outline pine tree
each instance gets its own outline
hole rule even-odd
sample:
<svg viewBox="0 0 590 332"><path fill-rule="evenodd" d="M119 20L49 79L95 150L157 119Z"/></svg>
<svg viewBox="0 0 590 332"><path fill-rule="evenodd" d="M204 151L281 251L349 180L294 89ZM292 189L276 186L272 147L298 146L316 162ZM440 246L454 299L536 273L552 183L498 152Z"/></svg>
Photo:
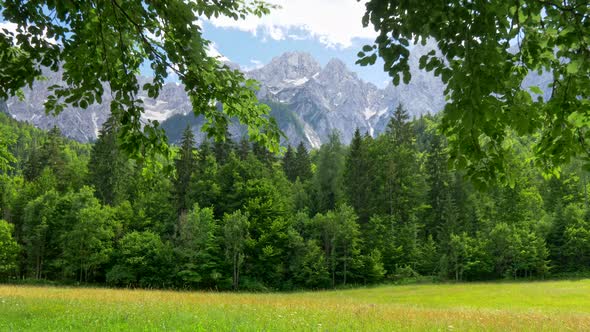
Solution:
<svg viewBox="0 0 590 332"><path fill-rule="evenodd" d="M431 208L425 224L425 236L433 235L436 238L442 224L445 221L443 216L445 208L449 207L444 205L451 201L450 194L451 196L449 185L451 180L447 164L448 157L444 150L443 138L435 133L431 137L427 149L426 169L427 175L426 181L428 185L428 202Z"/></svg>
<svg viewBox="0 0 590 332"><path fill-rule="evenodd" d="M389 215L393 216L396 221L402 223L408 223L415 208L419 205L420 197L423 187L423 178L420 173L420 169L417 158L417 151L414 142L414 136L407 112L400 104L395 111L384 136L386 149L383 168L385 172L384 177L384 192L386 205L386 210Z"/></svg>
<svg viewBox="0 0 590 332"><path fill-rule="evenodd" d="M292 145L288 145L287 150L284 157L283 156L282 165L286 178L292 182L295 182L299 174L297 174L295 154L291 146Z"/></svg>
<svg viewBox="0 0 590 332"><path fill-rule="evenodd" d="M61 131L58 127L54 126L48 133L47 139L41 147L39 155L40 172L45 168L50 169L53 173L58 181L57 182L57 189L61 192L65 192L70 185L67 175L67 161L66 159L64 137L62 135Z"/></svg>
<svg viewBox="0 0 590 332"><path fill-rule="evenodd" d="M238 150L237 152L239 157L242 161L247 159L250 152L250 142L247 137L248 136L243 136L239 143Z"/></svg>
<svg viewBox="0 0 590 332"><path fill-rule="evenodd" d="M295 173L299 178L303 182L309 180L312 176L311 167L311 163L308 151L307 150L302 142L300 142L297 148L295 155Z"/></svg>
<svg viewBox="0 0 590 332"><path fill-rule="evenodd" d="M357 128L352 139L348 153L346 157L344 172L344 183L348 202L355 210L359 216L359 221L361 225L367 224L370 214L369 210L370 186L370 163L368 150L365 139L361 136L359 128Z"/></svg>
<svg viewBox="0 0 590 332"><path fill-rule="evenodd" d="M254 142L253 145L252 150L257 159L261 161L264 164L269 167L273 166L272 165L276 160L276 156L271 152L264 146L258 142Z"/></svg>
<svg viewBox="0 0 590 332"><path fill-rule="evenodd" d="M128 197L128 191L132 171L126 156L118 146L117 139L119 128L118 122L112 114L103 125L96 143L93 145L88 166L89 170L89 182L94 186L97 197L105 204L116 205L124 200Z"/></svg>
<svg viewBox="0 0 590 332"><path fill-rule="evenodd" d="M32 181L37 178L40 174L42 170L43 166L40 157L40 149L37 144L37 140L34 139L31 146L27 160L25 164L24 170L23 172L24 176L27 181Z"/></svg>
<svg viewBox="0 0 590 332"><path fill-rule="evenodd" d="M197 162L198 164L205 162L208 156L215 157L211 145L210 141L206 140L205 140L200 144L199 148Z"/></svg>
<svg viewBox="0 0 590 332"><path fill-rule="evenodd" d="M64 143L62 134L60 129L56 125L53 128L49 130L48 135L47 141L43 144L42 149L42 154L41 159L45 162L45 166L48 166L54 169L63 166L64 161L63 156Z"/></svg>
<svg viewBox="0 0 590 332"><path fill-rule="evenodd" d="M319 151L318 158L318 168L314 178L316 199L315 201L316 207L316 212L324 213L329 210L333 210L343 201L343 185L344 155L342 146L338 132L333 132L330 136L327 144L323 145Z"/></svg>
<svg viewBox="0 0 590 332"><path fill-rule="evenodd" d="M190 205L187 199L191 176L196 166L195 147L195 138L190 126L187 126L183 133L179 155L179 159L175 160L177 177L174 182L174 196L177 210L179 215L187 211Z"/></svg>
<svg viewBox="0 0 590 332"><path fill-rule="evenodd" d="M406 110L400 102L394 112L393 116L387 126L386 130L386 134L389 135L394 144L399 145L411 143L413 137L412 126L409 121L410 117Z"/></svg>
<svg viewBox="0 0 590 332"><path fill-rule="evenodd" d="M213 152L218 163L223 166L228 159L229 155L235 148L235 144L232 139L231 134L227 129L225 132L225 136L223 140L216 140L213 144Z"/></svg>

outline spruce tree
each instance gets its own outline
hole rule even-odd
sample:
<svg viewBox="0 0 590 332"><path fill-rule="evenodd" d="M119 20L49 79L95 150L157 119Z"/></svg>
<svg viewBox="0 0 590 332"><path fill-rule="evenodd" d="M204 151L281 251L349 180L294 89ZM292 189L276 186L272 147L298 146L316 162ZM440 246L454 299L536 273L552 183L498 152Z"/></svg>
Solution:
<svg viewBox="0 0 590 332"><path fill-rule="evenodd" d="M300 142L297 148L295 155L295 173L303 183L304 182L312 177L311 167L311 163L310 159L309 154L304 144Z"/></svg>
<svg viewBox="0 0 590 332"><path fill-rule="evenodd" d="M235 145L232 139L231 134L227 129L223 140L215 140L213 144L213 152L218 163L221 165L225 164L228 159L230 152L235 149Z"/></svg>
<svg viewBox="0 0 590 332"><path fill-rule="evenodd" d="M388 212L396 220L402 223L406 223L410 222L410 217L419 203L419 196L422 189L422 183L423 179L420 173L420 167L417 158L417 150L414 143L415 138L413 134L412 128L407 111L400 104L396 109L391 120L388 125L385 136L387 148L384 167L385 173L385 192Z"/></svg>
<svg viewBox="0 0 590 332"><path fill-rule="evenodd" d="M291 145L288 145L287 150L284 157L283 158L282 165L286 178L292 182L295 182L299 174L297 172L295 154Z"/></svg>
<svg viewBox="0 0 590 332"><path fill-rule="evenodd" d="M243 136L239 143L238 150L237 148L238 155L241 160L245 160L247 159L250 152L250 142L247 137L248 136Z"/></svg>
<svg viewBox="0 0 590 332"><path fill-rule="evenodd" d="M449 184L451 180L447 164L448 157L444 150L444 144L443 137L435 133L431 137L427 150L426 168L427 176L426 180L429 189L427 195L429 204L431 209L426 219L425 232L426 237L431 235L436 238L441 226L444 221L444 210L449 207L444 205L451 201Z"/></svg>
<svg viewBox="0 0 590 332"><path fill-rule="evenodd" d="M327 144L323 145L319 151L318 158L318 169L314 177L316 200L315 198L316 212L324 213L329 210L333 210L343 201L343 183L344 157L343 148L341 143L339 133L333 132L330 136Z"/></svg>
<svg viewBox="0 0 590 332"><path fill-rule="evenodd" d="M132 171L125 153L120 149L117 140L119 129L119 123L112 114L103 125L96 143L93 145L88 166L89 172L89 182L94 186L96 196L105 204L116 205L124 200L128 197L128 189Z"/></svg>
<svg viewBox="0 0 590 332"><path fill-rule="evenodd" d="M187 199L191 176L196 166L195 147L195 141L194 134L189 126L187 126L183 133L179 154L179 158L175 162L177 177L174 182L174 197L177 210L179 215L187 211L190 205Z"/></svg>
<svg viewBox="0 0 590 332"><path fill-rule="evenodd" d="M208 156L215 157L212 148L210 141L205 139L200 145L199 148L197 161L199 164L204 163Z"/></svg>
<svg viewBox="0 0 590 332"><path fill-rule="evenodd" d="M358 128L357 127L352 140L346 158L344 172L344 184L348 202L355 210L359 216L359 221L361 225L367 224L369 217L369 204L368 200L370 196L370 163L367 145Z"/></svg>
<svg viewBox="0 0 590 332"><path fill-rule="evenodd" d="M269 167L273 166L272 165L276 160L276 159L275 155L271 152L263 145L257 142L254 142L253 145L252 150L257 159L261 161L264 164Z"/></svg>
<svg viewBox="0 0 590 332"><path fill-rule="evenodd" d="M386 134L389 136L393 143L398 145L405 144L409 144L413 138L412 124L409 121L410 117L406 110L400 102L397 107L393 114L393 116L387 126L386 130Z"/></svg>
<svg viewBox="0 0 590 332"><path fill-rule="evenodd" d="M63 137L61 131L58 127L54 126L48 133L48 137L46 141L43 145L41 149L41 159L44 166L49 167L53 170L56 175L60 173L65 167L66 163L64 153L64 144Z"/></svg>
<svg viewBox="0 0 590 332"><path fill-rule="evenodd" d="M58 127L54 126L48 133L47 139L41 147L39 155L40 170L42 171L46 167L52 171L58 181L57 182L57 189L61 192L65 192L70 185L69 181L67 181L67 161L66 159L64 137L62 135L61 131Z"/></svg>
<svg viewBox="0 0 590 332"><path fill-rule="evenodd" d="M32 181L36 179L40 174L43 167L42 162L40 158L40 149L37 144L37 140L34 139L31 146L28 156L23 172L24 178L28 181Z"/></svg>

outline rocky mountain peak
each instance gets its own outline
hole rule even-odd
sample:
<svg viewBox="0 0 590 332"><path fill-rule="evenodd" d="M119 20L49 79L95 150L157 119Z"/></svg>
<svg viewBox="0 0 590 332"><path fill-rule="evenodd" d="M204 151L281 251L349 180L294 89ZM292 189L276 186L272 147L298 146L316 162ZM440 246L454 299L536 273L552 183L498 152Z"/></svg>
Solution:
<svg viewBox="0 0 590 332"><path fill-rule="evenodd" d="M307 75L312 74L320 70L320 66L318 62L312 56L312 55L306 52L287 52L278 57L276 57L271 61L270 65L276 64L281 65L289 69L299 73L303 75Z"/></svg>
<svg viewBox="0 0 590 332"><path fill-rule="evenodd" d="M273 58L269 64L261 68L249 72L249 76L266 83L271 86L280 86L284 84L297 83L298 81L307 80L321 70L321 66L309 53L303 52L287 52L280 56Z"/></svg>
<svg viewBox="0 0 590 332"><path fill-rule="evenodd" d="M362 80L340 60L332 59L323 67L307 52L289 52L275 58L265 66L245 73L246 77L258 80L261 87L257 94L261 101L269 104L280 128L286 135L286 139L292 146L302 142L309 147L320 147L334 130L339 131L343 142L348 143L356 127L375 136L383 131L391 116L391 112L401 101L411 114L435 113L444 107L441 82L427 73L422 75L412 72L413 80L409 85L391 86L381 89ZM66 136L82 141L91 141L95 139L102 124L109 115L109 96L104 96L102 105L92 105L86 110L68 108L57 117L46 116L43 105L48 86L61 82L61 74L48 72L49 81L36 81L32 89L25 89L25 102L13 97L7 100L8 113L18 120L28 121L39 127L47 129L57 125ZM204 138L200 130L204 118L194 116L191 104L181 84L172 82L165 85L156 100L150 98L143 92L138 96L143 100L145 109L144 120L158 120L166 130L172 142L177 143L186 125L190 123L199 140ZM237 123L232 123L229 130L234 138L242 137L246 133L245 128ZM150 78L140 77L141 82ZM4 105L0 100L0 112Z"/></svg>
<svg viewBox="0 0 590 332"><path fill-rule="evenodd" d="M346 72L348 72L348 70L344 62L343 63L340 59L334 58L333 58L329 60L324 69L326 71Z"/></svg>
<svg viewBox="0 0 590 332"><path fill-rule="evenodd" d="M318 79L326 84L339 85L344 81L349 80L358 80L355 74L349 71L345 64L340 59L332 58L326 65L322 70L319 75Z"/></svg>

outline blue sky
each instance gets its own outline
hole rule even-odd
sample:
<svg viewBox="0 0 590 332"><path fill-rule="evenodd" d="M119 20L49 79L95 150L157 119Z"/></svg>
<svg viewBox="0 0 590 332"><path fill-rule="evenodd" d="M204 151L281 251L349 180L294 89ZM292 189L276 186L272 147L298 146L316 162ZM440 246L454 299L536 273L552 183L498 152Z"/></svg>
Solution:
<svg viewBox="0 0 590 332"><path fill-rule="evenodd" d="M363 79L381 87L391 80L383 71L383 63L379 62L372 66L362 67L355 64L357 54L364 45L372 42L377 34L370 28L363 28L361 22L365 10L364 1L350 0L266 0L281 7L273 10L270 14L261 18L252 16L238 21L227 18L205 20L202 25L205 37L214 42L214 47L224 56L248 70L265 63L287 51L304 51L310 53L321 65L325 65L331 58L338 58L344 62L350 70L354 71Z"/></svg>
<svg viewBox="0 0 590 332"><path fill-rule="evenodd" d="M289 51L302 51L310 53L323 67L331 58L337 58L343 61L351 71L356 72L363 80L371 82L380 87L384 87L389 80L388 76L383 70L383 66L381 60L372 66L363 67L355 64L357 56L363 45L370 43L373 40L366 38L353 38L350 45L346 47L339 45L326 45L317 38L310 35L305 30L294 28L290 32L297 32L297 37L278 40L272 38L258 27L256 34L231 27L217 27L206 21L203 25L204 36L213 42L216 50L231 61L240 65L242 69L250 70L267 63L273 58Z"/></svg>
<svg viewBox="0 0 590 332"><path fill-rule="evenodd" d="M343 61L351 71L356 72L359 77L380 87L384 87L390 80L383 70L383 64L380 60L373 66L363 67L356 65L357 55L363 45L371 43L377 34L370 28L363 28L361 22L365 10L364 1L350 0L265 0L280 7L271 11L269 15L259 18L253 16L237 21L224 17L209 20L205 19L201 21L204 36L213 42L213 48L231 61L238 64L245 70L253 69L269 62L273 58L289 51L302 51L310 53L321 65L325 65L331 58L337 58ZM15 29L14 25L4 21L0 14L0 28Z"/></svg>

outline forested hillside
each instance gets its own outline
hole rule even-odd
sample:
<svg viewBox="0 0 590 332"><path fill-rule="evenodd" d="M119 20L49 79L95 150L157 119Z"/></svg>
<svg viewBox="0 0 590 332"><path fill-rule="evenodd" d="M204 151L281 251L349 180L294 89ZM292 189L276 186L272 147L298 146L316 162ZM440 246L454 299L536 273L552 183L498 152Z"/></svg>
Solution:
<svg viewBox="0 0 590 332"><path fill-rule="evenodd" d="M6 140L12 156L10 168L0 173L0 280L21 278L127 286L209 289L272 289L329 288L341 285L378 283L406 277L433 276L445 280L483 280L505 278L539 278L562 273L587 271L590 266L590 210L588 206L588 176L576 160L563 168L559 177L544 178L532 164L532 138L512 138L515 156L511 161L512 186L499 184L480 191L459 172L449 170L445 138L437 132L438 118L426 116L411 121L402 107L398 107L384 134L374 138L357 130L349 147L342 144L336 132L317 150L309 151L302 145L288 148L283 157L276 157L264 148L240 138L196 146L191 130L186 130L173 162L151 159L130 161L117 145L118 121L107 121L96 144L83 144L64 139L56 129L44 132L0 114L0 137Z"/></svg>

